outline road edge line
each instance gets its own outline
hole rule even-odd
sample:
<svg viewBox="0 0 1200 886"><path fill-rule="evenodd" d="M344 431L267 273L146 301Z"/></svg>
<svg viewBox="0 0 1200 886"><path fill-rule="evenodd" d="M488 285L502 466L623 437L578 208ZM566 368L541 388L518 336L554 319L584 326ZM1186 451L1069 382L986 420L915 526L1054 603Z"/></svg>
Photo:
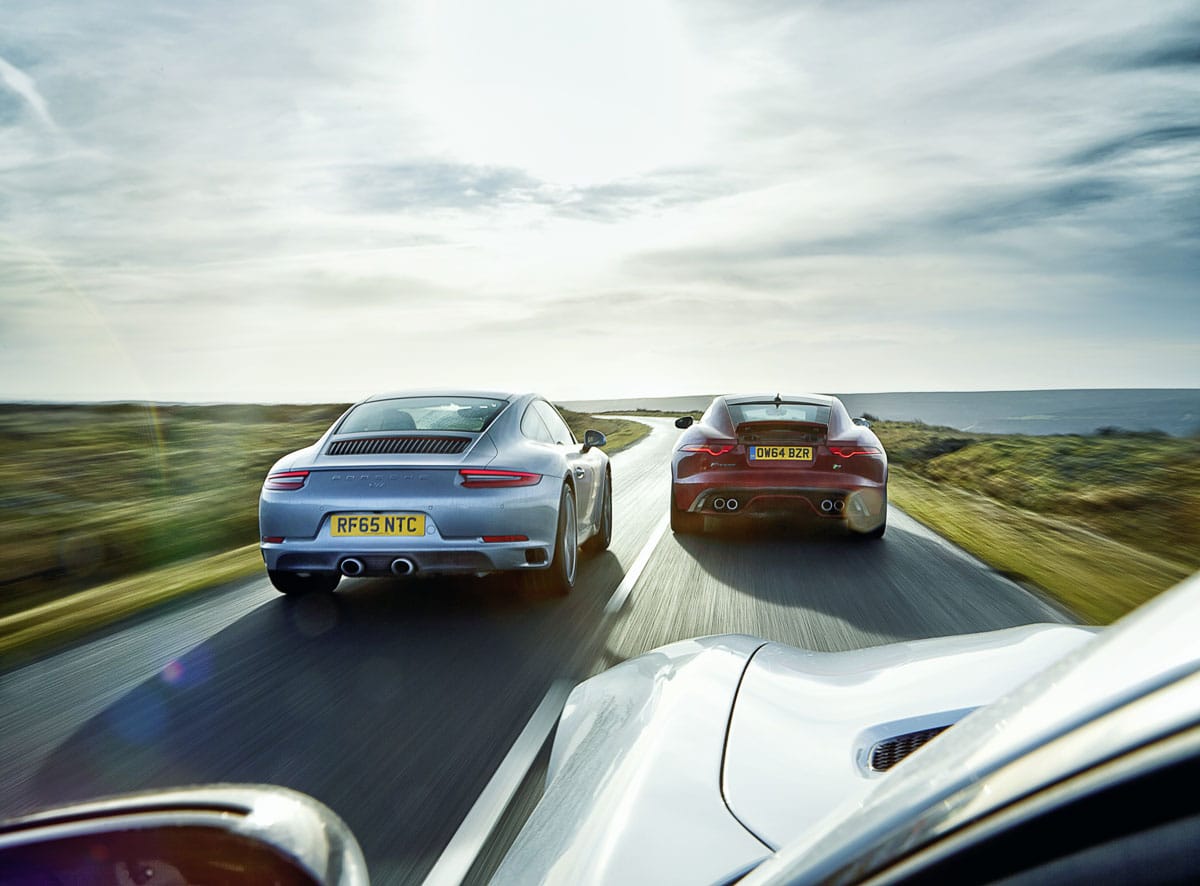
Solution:
<svg viewBox="0 0 1200 886"><path fill-rule="evenodd" d="M423 881L422 886L460 886L499 823L557 721L574 682L560 678L553 682L508 752ZM605 606L604 617L609 617L622 608L665 532L669 522L669 514L664 514Z"/></svg>
<svg viewBox="0 0 1200 886"><path fill-rule="evenodd" d="M669 522L669 514L664 514L658 525L652 531L642 549L605 606L604 615L609 616L614 614L622 608L665 532Z"/></svg>
<svg viewBox="0 0 1200 886"><path fill-rule="evenodd" d="M513 797L528 773L556 722L574 683L565 679L557 679L549 688L520 734L423 881L423 886L460 886L510 804Z"/></svg>

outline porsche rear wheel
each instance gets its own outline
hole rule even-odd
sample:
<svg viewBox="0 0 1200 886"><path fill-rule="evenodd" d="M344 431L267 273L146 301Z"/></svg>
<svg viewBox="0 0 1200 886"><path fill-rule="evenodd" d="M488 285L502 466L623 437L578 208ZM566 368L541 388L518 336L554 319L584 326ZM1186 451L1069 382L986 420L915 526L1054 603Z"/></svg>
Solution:
<svg viewBox="0 0 1200 886"><path fill-rule="evenodd" d="M538 594L550 596L566 596L574 588L579 550L575 498L570 486L564 483L560 497L557 533L552 561L548 568L526 573L527 585Z"/></svg>
<svg viewBox="0 0 1200 886"><path fill-rule="evenodd" d="M271 583L279 592L289 595L299 595L309 593L330 593L335 590L340 580L340 575L335 572L314 572L305 574L294 572L275 570L268 570L268 576Z"/></svg>
<svg viewBox="0 0 1200 886"><path fill-rule="evenodd" d="M606 471L602 495L600 523L595 534L585 542L584 547L588 554L596 555L608 549L611 543L613 521L612 516L612 487L611 474Z"/></svg>

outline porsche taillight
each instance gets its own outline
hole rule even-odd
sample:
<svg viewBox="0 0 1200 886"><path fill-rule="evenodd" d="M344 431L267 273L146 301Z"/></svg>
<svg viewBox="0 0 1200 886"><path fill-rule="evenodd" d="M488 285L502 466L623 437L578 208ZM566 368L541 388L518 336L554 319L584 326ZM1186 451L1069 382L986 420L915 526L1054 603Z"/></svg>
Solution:
<svg viewBox="0 0 1200 886"><path fill-rule="evenodd" d="M502 488L532 486L540 482L541 474L517 471L486 469L461 469L459 473L464 488Z"/></svg>
<svg viewBox="0 0 1200 886"><path fill-rule="evenodd" d="M264 484L265 489L278 491L297 490L304 486L309 475L310 471L283 471L269 474Z"/></svg>

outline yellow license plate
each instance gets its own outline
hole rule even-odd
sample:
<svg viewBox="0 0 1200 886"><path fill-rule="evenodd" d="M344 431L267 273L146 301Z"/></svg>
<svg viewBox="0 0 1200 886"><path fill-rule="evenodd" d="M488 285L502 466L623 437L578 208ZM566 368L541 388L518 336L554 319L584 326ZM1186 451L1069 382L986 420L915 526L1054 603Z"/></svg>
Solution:
<svg viewBox="0 0 1200 886"><path fill-rule="evenodd" d="M340 514L331 516L331 535L335 537L410 536L425 535L425 514L398 514Z"/></svg>
<svg viewBox="0 0 1200 886"><path fill-rule="evenodd" d="M808 446L751 446L750 451L750 461L813 461L813 448Z"/></svg>

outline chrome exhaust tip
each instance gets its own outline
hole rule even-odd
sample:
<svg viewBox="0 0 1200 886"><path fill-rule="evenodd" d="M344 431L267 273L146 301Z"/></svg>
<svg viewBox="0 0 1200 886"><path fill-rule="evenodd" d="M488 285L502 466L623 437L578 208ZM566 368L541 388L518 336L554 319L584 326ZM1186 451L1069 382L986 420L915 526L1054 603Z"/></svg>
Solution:
<svg viewBox="0 0 1200 886"><path fill-rule="evenodd" d="M416 570L415 564L409 558L400 557L393 560L390 566L391 572L397 576L405 576L413 574Z"/></svg>
<svg viewBox="0 0 1200 886"><path fill-rule="evenodd" d="M845 505L844 500L835 500L833 503L833 508L835 512L840 513L844 511Z"/></svg>
<svg viewBox="0 0 1200 886"><path fill-rule="evenodd" d="M832 500L828 499L823 499L820 503L821 510L827 513L832 512L834 504Z"/></svg>
<svg viewBox="0 0 1200 886"><path fill-rule="evenodd" d="M718 498L713 501L713 506L715 510L724 510L726 507L726 500L722 498Z"/></svg>
<svg viewBox="0 0 1200 886"><path fill-rule="evenodd" d="M362 574L365 567L361 560L353 557L347 557L342 560L338 567L343 575L349 577L355 577Z"/></svg>
<svg viewBox="0 0 1200 886"><path fill-rule="evenodd" d="M738 509L739 503L737 499L733 498L726 499L726 509L729 511L734 511Z"/></svg>

